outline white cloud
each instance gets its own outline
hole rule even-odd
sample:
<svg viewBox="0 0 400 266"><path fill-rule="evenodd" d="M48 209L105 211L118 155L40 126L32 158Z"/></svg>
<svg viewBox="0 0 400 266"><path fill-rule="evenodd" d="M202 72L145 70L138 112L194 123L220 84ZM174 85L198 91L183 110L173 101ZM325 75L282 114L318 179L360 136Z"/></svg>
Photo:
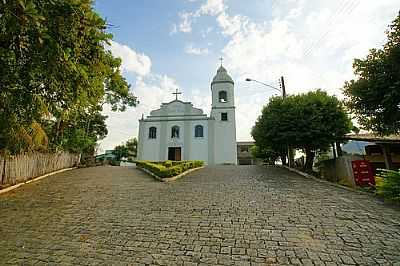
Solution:
<svg viewBox="0 0 400 266"><path fill-rule="evenodd" d="M227 13L223 12L217 16L217 23L218 21L220 27L222 28L223 34L228 35L232 35L239 32L242 28L246 26L249 20L245 17L240 15L230 16Z"/></svg>
<svg viewBox="0 0 400 266"><path fill-rule="evenodd" d="M212 15L214 16L219 14L225 10L225 7L224 0L207 0L200 8L198 12L201 14L206 15Z"/></svg>
<svg viewBox="0 0 400 266"><path fill-rule="evenodd" d="M187 45L186 45L185 49L185 53L189 54L198 55L204 55L209 53L209 52L208 48L203 48L193 47L195 46L191 43Z"/></svg>
<svg viewBox="0 0 400 266"><path fill-rule="evenodd" d="M192 25L194 18L193 13L187 12L183 12L179 14L179 16L181 19L181 21L179 25L179 31L186 33L190 33L192 30Z"/></svg>
<svg viewBox="0 0 400 266"><path fill-rule="evenodd" d="M131 72L140 76L144 76L150 73L151 67L151 60L147 55L138 53L127 45L124 45L114 41L110 41L111 45L107 45L106 48L110 50L114 56L121 58L122 62L121 67L122 71Z"/></svg>

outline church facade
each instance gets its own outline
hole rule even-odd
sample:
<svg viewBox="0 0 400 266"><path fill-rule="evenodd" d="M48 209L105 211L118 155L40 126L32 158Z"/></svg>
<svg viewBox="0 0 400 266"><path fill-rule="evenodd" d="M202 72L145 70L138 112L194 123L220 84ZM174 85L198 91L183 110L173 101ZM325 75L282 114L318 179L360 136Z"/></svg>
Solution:
<svg viewBox="0 0 400 266"><path fill-rule="evenodd" d="M228 74L225 68L221 65L211 83L212 104L211 109L210 116L205 115L202 110L194 107L191 102L184 102L177 99L178 92L176 92L176 99L168 103L162 103L160 109L151 111L149 116L139 120L138 148L138 160L162 161L169 160L204 160L208 165L225 164L237 164L236 130L235 119L234 88L234 83L232 79Z"/></svg>

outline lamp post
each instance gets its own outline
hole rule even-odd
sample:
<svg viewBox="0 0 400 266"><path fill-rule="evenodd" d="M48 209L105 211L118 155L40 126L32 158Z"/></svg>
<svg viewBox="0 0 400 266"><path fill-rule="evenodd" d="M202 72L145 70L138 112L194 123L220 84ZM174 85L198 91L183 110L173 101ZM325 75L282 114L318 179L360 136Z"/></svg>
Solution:
<svg viewBox="0 0 400 266"><path fill-rule="evenodd" d="M252 81L271 88L280 92L281 94L282 92L282 97L285 98L286 96L286 92L284 80L284 79L283 75L280 79L281 87L281 89L275 87L266 83L262 82L259 81L254 79L248 78L244 79L249 82L251 82Z"/></svg>
<svg viewBox="0 0 400 266"><path fill-rule="evenodd" d="M282 75L280 79L281 89L275 87L266 83L253 79L249 78L244 79L249 82L255 82L260 84L278 91L281 93L283 98L286 98L286 91L285 87L284 78ZM287 149L288 163L289 167L292 167L292 160L291 155L292 151L289 146L290 145L287 145Z"/></svg>

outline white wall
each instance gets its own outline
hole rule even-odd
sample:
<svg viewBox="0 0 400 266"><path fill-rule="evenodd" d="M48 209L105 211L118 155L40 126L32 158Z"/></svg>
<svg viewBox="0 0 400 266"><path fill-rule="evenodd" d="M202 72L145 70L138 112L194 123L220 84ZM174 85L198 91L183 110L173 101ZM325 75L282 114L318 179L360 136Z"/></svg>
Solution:
<svg viewBox="0 0 400 266"><path fill-rule="evenodd" d="M201 120L199 121L190 121L190 126L191 132L190 130L189 135L191 140L189 154L190 160L202 160L206 163L208 163L208 120ZM195 137L195 126L197 125L202 125L203 127L203 137Z"/></svg>
<svg viewBox="0 0 400 266"><path fill-rule="evenodd" d="M139 136L139 150L138 159L143 160L162 161L168 159L168 147L181 147L181 160L202 160L208 163L208 120L203 120L175 121L151 121L141 122ZM148 139L149 128L153 126L157 128L157 139ZM171 131L173 126L178 126L180 130L180 138L171 138ZM203 137L195 137L195 125L203 125Z"/></svg>
<svg viewBox="0 0 400 266"><path fill-rule="evenodd" d="M142 128L140 136L139 142L141 142L143 147L139 155L140 156L139 160L159 161L159 157L160 135L160 127L159 123L155 122L141 122L140 125ZM153 126L157 128L157 138L155 139L150 139L149 136L149 128Z"/></svg>
<svg viewBox="0 0 400 266"><path fill-rule="evenodd" d="M167 160L168 158L168 147L181 147L181 160L189 160L184 156L185 154L185 147L184 143L185 135L184 121L169 121L165 122L161 122L166 124L166 132L164 136L165 144L167 144L160 147L161 151L164 155L163 160ZM179 138L171 138L171 131L173 126L178 126L180 130L179 134Z"/></svg>
<svg viewBox="0 0 400 266"><path fill-rule="evenodd" d="M235 118L235 114L234 109L217 109L212 112L215 118L214 129L214 164L222 164L226 163L233 164L237 164L237 158L236 137ZM228 113L228 121L221 121L221 115L222 111Z"/></svg>

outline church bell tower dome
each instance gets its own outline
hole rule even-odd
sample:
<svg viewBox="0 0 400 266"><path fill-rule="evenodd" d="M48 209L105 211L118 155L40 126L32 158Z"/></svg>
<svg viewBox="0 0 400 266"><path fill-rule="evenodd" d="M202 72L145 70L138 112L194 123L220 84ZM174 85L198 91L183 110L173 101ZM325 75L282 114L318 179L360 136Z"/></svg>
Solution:
<svg viewBox="0 0 400 266"><path fill-rule="evenodd" d="M227 72L227 70L221 65L217 71L217 73L214 77L212 81L211 86L214 84L219 83L230 83L233 85L234 85L234 81L233 80L229 75Z"/></svg>

